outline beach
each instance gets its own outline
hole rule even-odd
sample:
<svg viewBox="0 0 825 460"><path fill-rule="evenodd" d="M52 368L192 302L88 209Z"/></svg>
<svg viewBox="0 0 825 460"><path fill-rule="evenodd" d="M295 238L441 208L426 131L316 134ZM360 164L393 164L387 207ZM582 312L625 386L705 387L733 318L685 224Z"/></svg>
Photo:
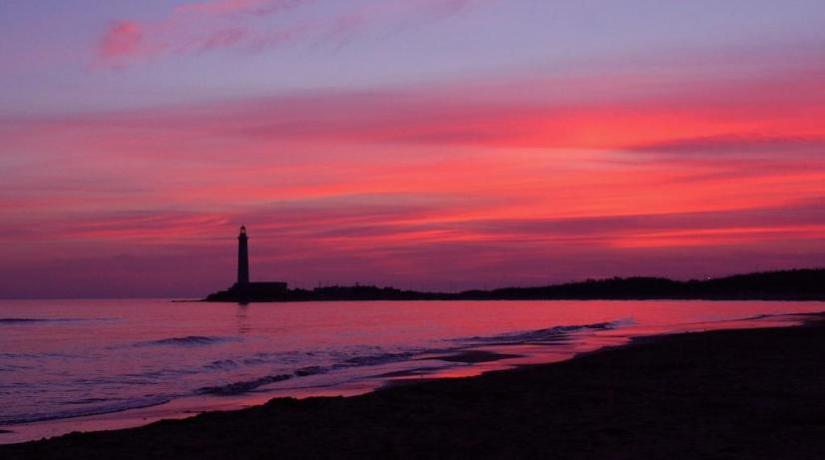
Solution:
<svg viewBox="0 0 825 460"><path fill-rule="evenodd" d="M438 458L825 458L825 373L821 364L825 353L825 329L818 319L797 327L731 330L681 334L634 340L631 344L584 355L565 362L488 373L478 377L427 381L393 385L370 394L344 398L274 399L265 405L239 411L206 413L189 419L164 421L134 429L68 435L48 440L0 447L2 458Z"/></svg>

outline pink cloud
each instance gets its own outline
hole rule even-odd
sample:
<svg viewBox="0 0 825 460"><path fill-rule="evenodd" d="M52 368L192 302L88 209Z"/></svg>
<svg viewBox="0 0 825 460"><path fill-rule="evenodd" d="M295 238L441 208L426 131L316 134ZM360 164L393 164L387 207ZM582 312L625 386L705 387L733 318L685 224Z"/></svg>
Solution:
<svg viewBox="0 0 825 460"><path fill-rule="evenodd" d="M231 28L217 31L209 35L202 44L202 49L206 51L219 48L224 48L233 46L242 41L246 38L248 31L242 28Z"/></svg>
<svg viewBox="0 0 825 460"><path fill-rule="evenodd" d="M98 53L99 57L105 60L115 60L140 54L142 42L144 35L142 27L139 23L132 21L115 21L109 25L100 43Z"/></svg>
<svg viewBox="0 0 825 460"><path fill-rule="evenodd" d="M185 4L172 9L166 18L151 22L140 22L133 20L120 20L112 23L99 41L97 53L100 64L122 66L145 57L169 54L190 54L222 48L239 48L254 51L261 51L300 41L327 42L340 45L355 35L382 22L429 21L438 18L456 15L473 5L494 0L389 0L364 7L352 8L334 16L314 20L286 18L286 24L275 26L260 19L274 15L283 15L314 2L307 0L214 0L205 2Z"/></svg>
<svg viewBox="0 0 825 460"><path fill-rule="evenodd" d="M141 58L166 54L189 54L236 46L255 40L260 40L260 32L237 20L236 15L264 16L286 11L301 6L307 0L217 0L205 2L186 4L174 8L165 19L151 22L146 21L124 20L113 21L100 40L97 53L99 64L119 67L131 63Z"/></svg>
<svg viewBox="0 0 825 460"><path fill-rule="evenodd" d="M272 11L281 8L292 7L307 0L213 0L204 2L186 4L176 7L173 11L177 14L193 14L221 15L239 13L260 12L259 13Z"/></svg>

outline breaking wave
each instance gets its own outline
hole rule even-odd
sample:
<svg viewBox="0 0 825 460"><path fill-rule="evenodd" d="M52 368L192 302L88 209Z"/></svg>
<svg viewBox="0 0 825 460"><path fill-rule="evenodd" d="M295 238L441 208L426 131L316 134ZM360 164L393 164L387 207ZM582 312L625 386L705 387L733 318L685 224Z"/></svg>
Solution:
<svg viewBox="0 0 825 460"><path fill-rule="evenodd" d="M395 353L387 353L370 355L356 356L347 359L342 363L337 365L337 367L364 366L378 365L392 362L403 361L430 350L419 350L414 351Z"/></svg>
<svg viewBox="0 0 825 460"><path fill-rule="evenodd" d="M190 336L184 337L175 337L137 343L133 345L138 347L153 346L184 346L188 347L193 346L206 346L221 343L241 341L239 338L229 337Z"/></svg>
<svg viewBox="0 0 825 460"><path fill-rule="evenodd" d="M296 377L302 377L327 373L328 369L321 366L309 366L296 370L294 373Z"/></svg>
<svg viewBox="0 0 825 460"><path fill-rule="evenodd" d="M203 366L205 369L214 370L229 370L237 368L241 365L234 360L230 359L223 359L221 360L217 360Z"/></svg>
<svg viewBox="0 0 825 460"><path fill-rule="evenodd" d="M626 319L614 321L595 323L583 325L565 325L542 329L522 332L501 334L492 336L478 336L456 339L456 341L470 345L479 344L493 344L500 345L530 343L538 343L548 341L556 341L572 333L593 330L608 330L632 324L632 320Z"/></svg>
<svg viewBox="0 0 825 460"><path fill-rule="evenodd" d="M129 400L111 400L99 399L95 402L101 402L110 401L110 402L94 406L46 413L39 413L17 414L7 417L0 414L0 425L11 425L61 419L113 413L142 408L150 407L164 404L172 400L172 397L166 396L155 396ZM79 401L74 404L84 404Z"/></svg>
<svg viewBox="0 0 825 460"><path fill-rule="evenodd" d="M241 394L249 392L259 387L285 380L291 379L293 375L285 374L266 376L257 379L235 382L229 384L216 386L209 386L200 388L196 393L203 394L208 394L222 396L228 396Z"/></svg>

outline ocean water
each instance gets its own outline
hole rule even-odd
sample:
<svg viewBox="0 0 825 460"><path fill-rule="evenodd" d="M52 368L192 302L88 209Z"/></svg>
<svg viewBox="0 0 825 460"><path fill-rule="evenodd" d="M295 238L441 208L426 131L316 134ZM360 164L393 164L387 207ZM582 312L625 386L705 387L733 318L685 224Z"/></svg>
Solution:
<svg viewBox="0 0 825 460"><path fill-rule="evenodd" d="M238 408L263 402L274 396L348 395L362 393L399 380L477 375L481 372L532 363L556 361L645 334L793 324L805 318L793 315L825 311L825 303L813 302L589 301L321 302L240 305L224 303L173 302L165 300L1 300L0 305L0 432L0 442L16 442L75 431L134 426L164 417L181 417L205 410Z"/></svg>

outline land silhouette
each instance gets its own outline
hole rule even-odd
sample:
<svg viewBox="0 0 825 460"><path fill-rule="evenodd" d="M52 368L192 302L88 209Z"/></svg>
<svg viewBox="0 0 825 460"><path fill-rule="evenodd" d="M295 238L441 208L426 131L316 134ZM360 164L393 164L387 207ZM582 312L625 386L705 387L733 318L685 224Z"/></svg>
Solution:
<svg viewBox="0 0 825 460"><path fill-rule="evenodd" d="M702 280L678 281L665 278L650 277L613 278L535 287L514 287L489 290L470 290L454 293L416 291L366 285L320 287L313 289L288 289L285 283L252 283L245 285L239 283L226 290L211 294L204 300L218 302L265 302L403 300L643 300L666 299L695 300L825 300L825 269L799 269L793 270L754 273Z"/></svg>

